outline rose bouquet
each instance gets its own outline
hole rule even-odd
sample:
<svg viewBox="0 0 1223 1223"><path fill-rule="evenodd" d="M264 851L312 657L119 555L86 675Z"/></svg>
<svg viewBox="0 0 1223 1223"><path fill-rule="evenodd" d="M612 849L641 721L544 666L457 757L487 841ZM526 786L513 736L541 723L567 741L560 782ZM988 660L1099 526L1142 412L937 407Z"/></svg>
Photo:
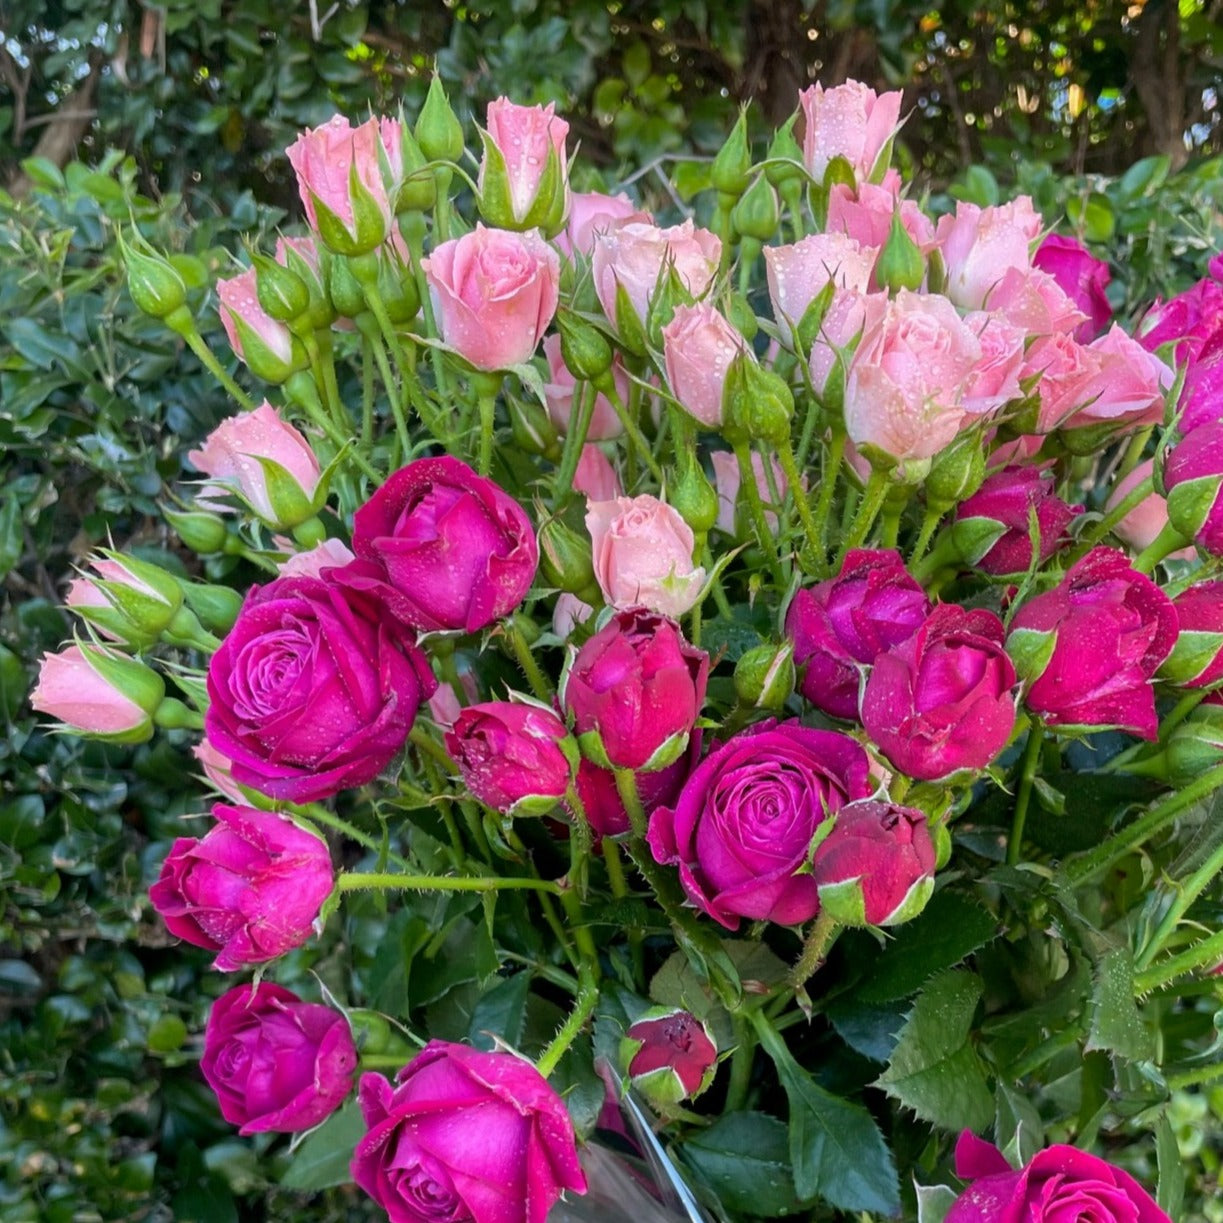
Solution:
<svg viewBox="0 0 1223 1223"><path fill-rule="evenodd" d="M492 105L475 155L436 80L417 119L333 119L288 149L309 227L216 288L241 380L198 339L176 266L131 234L125 245L133 299L181 335L242 408L186 456L196 477L165 516L209 577L185 580L119 551L100 555L68 591L79 639L45 662L34 704L76 733L136 744L162 732L190 742L217 801L206 833L177 841L149 890L170 934L215 953L219 973L255 972L216 1001L203 1037L201 1070L234 1125L346 1152L341 1174L377 1201L392 1220L528 1221L658 1189L641 1172L651 1154L678 1188L671 1207L689 1216L1166 1219L1180 1195L1169 1102L1215 1075L1212 969L1223 957L1213 893L1223 838L1202 805L1223 783L1217 692L1223 684L1223 413L1218 279L1151 308L1132 335L1110 316L1107 267L1073 240L1048 236L1029 199L928 216L889 163L901 131L900 94L814 86L760 158L735 126L691 215L667 225L624 195L581 193L567 123L551 108ZM596 1141L609 1135L631 1159L627 1176Z"/></svg>

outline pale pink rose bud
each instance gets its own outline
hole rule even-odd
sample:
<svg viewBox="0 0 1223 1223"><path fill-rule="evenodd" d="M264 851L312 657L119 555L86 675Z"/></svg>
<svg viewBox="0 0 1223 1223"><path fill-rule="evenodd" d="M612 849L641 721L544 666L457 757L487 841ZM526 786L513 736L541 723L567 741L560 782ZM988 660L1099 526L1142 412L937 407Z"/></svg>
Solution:
<svg viewBox="0 0 1223 1223"><path fill-rule="evenodd" d="M859 184L869 178L881 153L898 128L902 93L897 91L878 94L872 89L856 81L849 81L828 90L818 83L799 93L805 121L803 161L817 182L822 182L827 168L835 157L847 160Z"/></svg>
<svg viewBox="0 0 1223 1223"><path fill-rule="evenodd" d="M709 456L714 470L714 482L718 500L717 528L729 535L736 536L736 510L741 482L741 473L736 455L728 451L715 451ZM776 457L771 458L776 498L770 488L762 456L753 450L751 458L756 484L765 509L765 519L771 530L776 530L778 520L776 509L784 499L788 490L788 483Z"/></svg>
<svg viewBox="0 0 1223 1223"><path fill-rule="evenodd" d="M487 136L503 164L498 166L487 145L480 167L478 189L482 198L482 213L499 225L544 224L554 211L558 225L565 215L564 197L568 189L568 163L564 147L570 124L555 114L554 102L544 106L520 106L501 96L489 104L487 112ZM551 156L556 156L557 178L548 199L540 198ZM492 215L488 210L491 200L509 195L511 216Z"/></svg>
<svg viewBox="0 0 1223 1223"><path fill-rule="evenodd" d="M1009 268L1029 269L1031 265L1030 246L1042 229L1042 219L1028 196L1021 196L1007 204L983 208L964 201L958 201L955 214L944 216L938 222L936 235L946 270L946 295L958 306L968 309L980 309Z"/></svg>
<svg viewBox="0 0 1223 1223"><path fill-rule="evenodd" d="M431 698L427 701L430 717L436 725L448 729L453 726L463 708L452 685L442 680Z"/></svg>
<svg viewBox="0 0 1223 1223"><path fill-rule="evenodd" d="M651 495L642 495L635 498L620 497L607 501L589 503L585 522L591 537L595 577L607 603L616 608L642 607L675 619L689 610L697 600L705 579L705 570L694 563L695 535L676 510Z"/></svg>
<svg viewBox="0 0 1223 1223"><path fill-rule="evenodd" d="M553 632L558 638L565 640L571 635L575 627L586 622L594 612L594 608L575 595L567 592L563 592L558 595L553 614Z"/></svg>
<svg viewBox="0 0 1223 1223"><path fill-rule="evenodd" d="M558 254L535 231L516 233L477 225L474 231L438 246L422 264L428 278L441 337L447 345L478 369L495 370L529 361L554 315L558 304L560 265Z"/></svg>
<svg viewBox="0 0 1223 1223"><path fill-rule="evenodd" d="M843 363L842 380L853 354L855 344L880 324L887 309L889 299L886 293L864 293L852 288L837 288L834 293L808 358L810 377L815 394L823 396L829 388L835 370Z"/></svg>
<svg viewBox="0 0 1223 1223"><path fill-rule="evenodd" d="M34 710L50 715L77 733L114 742L132 744L146 741L153 734L153 717L164 696L164 683L157 674L133 659L96 646L76 644L42 658L38 681L29 699Z"/></svg>
<svg viewBox="0 0 1223 1223"><path fill-rule="evenodd" d="M205 737L202 741L192 749L192 754L202 769L205 776L219 794L237 804L244 804L250 801L232 777L231 768L232 761Z"/></svg>
<svg viewBox="0 0 1223 1223"><path fill-rule="evenodd" d="M292 529L318 512L314 504L321 477L320 463L301 433L281 417L266 400L257 409L225 419L205 440L201 449L188 451L188 459L201 472L221 487L208 486L210 497L229 490L243 499L260 518L276 528Z"/></svg>
<svg viewBox="0 0 1223 1223"><path fill-rule="evenodd" d="M609 460L598 446L589 443L584 445L578 462L573 480L573 490L584 495L591 501L609 501L623 495L623 488L616 472Z"/></svg>
<svg viewBox="0 0 1223 1223"><path fill-rule="evenodd" d="M273 319L262 309L257 296L255 268L251 268L232 278L217 280L216 289L221 305L220 316L232 349L237 357L250 367L256 375L270 381L281 381L302 364L303 354L286 325Z"/></svg>
<svg viewBox="0 0 1223 1223"><path fill-rule="evenodd" d="M834 184L829 193L826 229L829 234L839 233L855 240L864 248L873 249L876 255L888 241L893 215L899 208L902 227L924 256L936 247L935 225L915 200L900 199L901 179L895 171L890 171L881 184L860 183L856 191L842 183Z"/></svg>
<svg viewBox="0 0 1223 1223"><path fill-rule="evenodd" d="M563 361L561 349L561 337L553 333L544 340L543 350L548 363L550 381L543 386L549 418L562 436L567 435L571 418L575 409L575 378ZM588 441L610 440L623 434L623 426L608 397L601 392L596 395L586 437ZM627 403L631 388L627 372L617 352L610 369L617 393L623 403Z"/></svg>
<svg viewBox="0 0 1223 1223"><path fill-rule="evenodd" d="M811 234L794 244L764 248L768 286L773 315L783 342L793 344L792 328L800 323L808 307L831 281L841 288L863 293L867 292L878 251L866 248L853 238L840 233Z"/></svg>
<svg viewBox="0 0 1223 1223"><path fill-rule="evenodd" d="M692 306L680 305L676 307L672 320L662 328L662 335L666 374L672 393L684 409L700 423L715 430L722 424L722 401L726 378L731 363L740 352L755 360L743 336L713 307L704 303Z"/></svg>
<svg viewBox="0 0 1223 1223"><path fill-rule="evenodd" d="M343 567L355 559L354 554L340 539L326 539L311 549L293 554L285 559L280 567L280 576L298 576L321 577L325 569Z"/></svg>
<svg viewBox="0 0 1223 1223"><path fill-rule="evenodd" d="M118 553L90 558L93 575L80 577L70 582L64 602L107 639L126 643L136 649L144 649L156 642L164 631L170 628L183 602L182 588L171 575L158 567Z"/></svg>
<svg viewBox="0 0 1223 1223"><path fill-rule="evenodd" d="M983 312L976 312L965 316L965 324L974 332L981 346L982 356L965 383L963 405L971 415L979 417L995 412L1010 402L1023 396L1020 378L1023 366L1027 333L998 314Z"/></svg>
<svg viewBox="0 0 1223 1223"><path fill-rule="evenodd" d="M1165 392L1173 383L1173 371L1160 359L1114 323L1107 332L1088 345L1089 351L1101 361L1082 407L1065 422L1067 427L1079 428L1103 424L1115 425L1118 431L1162 423L1165 409Z"/></svg>
<svg viewBox="0 0 1223 1223"><path fill-rule="evenodd" d="M1087 318L1050 274L1035 268L1010 267L1005 270L995 287L988 293L986 304L989 310L1000 315L1033 337L1074 332Z"/></svg>
<svg viewBox="0 0 1223 1223"><path fill-rule="evenodd" d="M565 230L554 239L555 243L569 259L577 252L587 257L591 255L596 236L623 222L641 222L653 225L653 218L649 212L638 209L626 194L621 193L613 197L599 192L571 193L570 212Z"/></svg>

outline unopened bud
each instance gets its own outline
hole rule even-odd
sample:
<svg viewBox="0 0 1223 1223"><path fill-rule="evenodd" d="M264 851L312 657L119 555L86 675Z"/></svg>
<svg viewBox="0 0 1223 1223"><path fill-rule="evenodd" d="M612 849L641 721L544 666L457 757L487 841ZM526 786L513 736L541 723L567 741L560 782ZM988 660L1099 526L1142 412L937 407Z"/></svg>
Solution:
<svg viewBox="0 0 1223 1223"><path fill-rule="evenodd" d="M439 75L435 72L414 130L415 139L424 155L430 161L458 162L464 151L463 128L449 102Z"/></svg>
<svg viewBox="0 0 1223 1223"><path fill-rule="evenodd" d="M915 290L919 288L925 275L925 261L919 248L903 225L900 206L898 201L893 210L889 234L875 265L875 276L880 287L895 292L901 289Z"/></svg>
<svg viewBox="0 0 1223 1223"><path fill-rule="evenodd" d="M746 707L776 711L780 711L795 688L796 672L793 656L793 642L787 641L779 644L763 644L746 651L736 664L734 674L734 688L740 704Z"/></svg>

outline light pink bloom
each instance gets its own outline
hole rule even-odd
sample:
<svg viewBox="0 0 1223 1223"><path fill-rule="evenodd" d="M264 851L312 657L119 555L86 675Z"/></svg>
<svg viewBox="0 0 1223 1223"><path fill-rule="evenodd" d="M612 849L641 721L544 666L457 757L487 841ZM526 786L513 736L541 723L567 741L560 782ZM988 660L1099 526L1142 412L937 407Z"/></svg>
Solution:
<svg viewBox="0 0 1223 1223"><path fill-rule="evenodd" d="M551 149L555 149L559 160L562 178L567 190L568 172L565 143L569 128L567 121L556 115L554 102L544 106L520 106L501 96L489 104L487 112L487 132L505 162L513 214L516 221L523 222L535 203ZM480 166L479 189L483 192L487 170L487 157Z"/></svg>
<svg viewBox="0 0 1223 1223"><path fill-rule="evenodd" d="M292 366L294 360L293 337L287 326L266 314L258 301L256 285L256 270L251 268L233 277L217 281L216 288L221 307L219 313L232 349L239 359L249 364L242 337L237 320L241 320L276 359L286 366Z"/></svg>
<svg viewBox="0 0 1223 1223"><path fill-rule="evenodd" d="M881 249L888 241L893 214L899 208L903 229L925 255L936 247L935 225L915 201L900 198L901 178L895 171L889 171L881 184L861 183L856 192L844 184L834 184L829 194L826 228L829 234L842 233L866 247Z"/></svg>
<svg viewBox="0 0 1223 1223"><path fill-rule="evenodd" d="M444 681L440 681L434 694L427 701L430 716L436 725L449 729L457 719L463 708L452 685Z"/></svg>
<svg viewBox="0 0 1223 1223"><path fill-rule="evenodd" d="M575 408L574 395L576 380L563 361L560 336L553 334L545 338L543 348L548 363L550 381L543 386L549 418L562 436L567 435L571 417ZM586 438L590 441L608 440L620 436L624 430L621 421L607 396L600 392L596 395ZM610 372L621 402L627 404L631 388L630 382L619 353L614 356Z"/></svg>
<svg viewBox="0 0 1223 1223"><path fill-rule="evenodd" d="M731 364L739 354L745 353L754 361L745 338L713 306L702 303L693 306L677 305L672 320L661 329L666 375L672 393L684 409L700 423L711 429L717 429L722 423L722 401L726 378Z"/></svg>
<svg viewBox="0 0 1223 1223"><path fill-rule="evenodd" d="M261 518L276 524L283 514L285 508L276 504L261 460L270 460L283 468L292 479L305 503L313 498L321 476L320 464L301 433L282 419L274 408L266 401L256 409L226 419L206 438L201 449L188 451L188 459L202 473L224 485L219 489L208 487L210 497L231 489L244 498Z"/></svg>
<svg viewBox="0 0 1223 1223"><path fill-rule="evenodd" d="M331 538L306 551L299 552L287 557L280 566L280 576L298 576L321 577L323 569L343 567L355 559L354 554L340 539Z"/></svg>
<svg viewBox="0 0 1223 1223"><path fill-rule="evenodd" d="M582 449L573 480L573 489L593 501L608 501L623 496L623 487L613 466L602 450L596 445L588 443Z"/></svg>
<svg viewBox="0 0 1223 1223"><path fill-rule="evenodd" d="M473 232L438 246L423 263L431 289L442 340L476 368L486 370L500 369L529 360L555 313L558 301L560 267L558 254L534 231L521 234L477 225Z"/></svg>
<svg viewBox="0 0 1223 1223"><path fill-rule="evenodd" d="M853 238L841 233L828 232L810 235L793 244L764 248L768 287L773 314L783 341L792 344L791 327L799 323L813 300L832 282L841 288L864 294L868 289L878 251L867 248Z"/></svg>
<svg viewBox="0 0 1223 1223"><path fill-rule="evenodd" d="M709 455L714 471L714 482L718 500L718 513L716 527L729 535L736 536L736 510L741 482L741 474L736 456L728 451L714 451ZM753 450L751 461L759 494L765 507L765 519L771 529L776 530L778 518L774 509L767 507L780 505L788 490L788 483L777 459L772 457L773 477L777 495L776 500L770 488L762 456Z"/></svg>
<svg viewBox="0 0 1223 1223"><path fill-rule="evenodd" d="M553 632L558 638L565 640L570 636L576 626L586 622L594 612L594 608L580 599L577 595L567 592L563 592L558 595L553 614Z"/></svg>
<svg viewBox="0 0 1223 1223"><path fill-rule="evenodd" d="M946 269L946 293L956 305L966 309L981 308L992 290L997 286L1008 269L1030 269L1031 263L1030 246L1042 229L1042 218L1025 195L1003 205L984 208L959 200L954 216L943 216L938 222L936 236Z"/></svg>
<svg viewBox="0 0 1223 1223"><path fill-rule="evenodd" d="M965 323L973 331L981 345L982 357L965 382L963 406L973 416L983 416L996 411L1022 395L1020 380L1024 360L1026 333L997 314L975 312L965 317Z"/></svg>
<svg viewBox="0 0 1223 1223"><path fill-rule="evenodd" d="M572 258L576 252L589 258L597 235L623 222L641 222L653 225L653 218L649 212L638 209L624 192L614 196L597 192L571 194L570 210L566 229L553 240L567 257Z"/></svg>
<svg viewBox="0 0 1223 1223"><path fill-rule="evenodd" d="M596 234L592 254L592 270L596 293L608 319L616 323L617 286L622 287L637 318L644 322L656 287L665 268L673 268L680 281L695 299L706 293L716 273L721 253L721 242L712 232L698 227L688 218L682 224L665 229L644 222L626 222Z"/></svg>
<svg viewBox="0 0 1223 1223"><path fill-rule="evenodd" d="M841 289L834 290L833 297L809 356L809 369L813 388L817 395L823 395L833 371L842 357L840 350L846 350L859 337L871 331L880 323L888 305L888 296L884 293L863 293L851 288ZM846 369L853 354L845 354Z"/></svg>
<svg viewBox="0 0 1223 1223"><path fill-rule="evenodd" d="M1089 397L1083 407L1065 422L1067 427L1076 428L1111 422L1117 424L1119 429L1132 429L1163 422L1165 408L1165 392L1173 383L1173 371L1158 357L1114 323L1107 332L1087 346L1101 364L1088 390Z"/></svg>
<svg viewBox="0 0 1223 1223"><path fill-rule="evenodd" d="M806 124L803 145L803 162L817 182L822 182L828 166L836 156L848 161L859 184L868 178L881 152L898 127L902 94L898 91L877 94L874 90L856 81L848 82L826 90L818 83L799 93Z"/></svg>
<svg viewBox="0 0 1223 1223"><path fill-rule="evenodd" d="M1098 354L1073 340L1068 331L1039 338L1029 347L1025 356L1023 378L1038 372L1037 392L1040 403L1035 433L1046 434L1063 425L1090 400L1093 394L1093 388L1102 368L1102 360Z"/></svg>
<svg viewBox="0 0 1223 1223"><path fill-rule="evenodd" d="M230 770L232 762L226 755L213 746L206 737L192 749L192 753L208 780L219 794L238 804L245 804L250 801L234 780Z"/></svg>
<svg viewBox="0 0 1223 1223"><path fill-rule="evenodd" d="M613 500L588 503L585 523L591 536L595 576L607 603L616 608L642 607L676 619L695 604L705 578L705 570L694 563L695 535L676 510L649 494L632 498L618 497Z"/></svg>
<svg viewBox="0 0 1223 1223"><path fill-rule="evenodd" d="M996 285L987 295L987 308L1033 336L1040 336L1074 332L1087 318L1049 273L1033 268L1010 267L1004 272Z"/></svg>
<svg viewBox="0 0 1223 1223"><path fill-rule="evenodd" d="M38 681L30 697L32 707L85 734L109 736L133 736L151 729L150 715L137 701L117 688L96 669L80 646L72 645L57 654L46 654L42 659ZM104 659L111 657L107 652L90 647L90 653ZM139 665L125 659L130 667Z"/></svg>

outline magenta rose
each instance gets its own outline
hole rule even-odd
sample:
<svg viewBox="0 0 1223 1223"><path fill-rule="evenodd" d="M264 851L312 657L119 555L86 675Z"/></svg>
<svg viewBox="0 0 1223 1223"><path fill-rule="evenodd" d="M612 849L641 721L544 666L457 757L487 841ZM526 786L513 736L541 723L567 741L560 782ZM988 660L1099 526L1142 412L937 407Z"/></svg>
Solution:
<svg viewBox="0 0 1223 1223"><path fill-rule="evenodd" d="M343 572L341 580L362 589L375 589L397 617L420 631L478 631L514 610L522 602L534 578L538 562L538 544L528 515L507 492L457 459L447 456L415 460L391 475L355 514L352 545L359 562Z"/></svg>
<svg viewBox="0 0 1223 1223"><path fill-rule="evenodd" d="M1012 620L1008 647L1025 681L1024 703L1049 725L1094 729L1118 727L1147 739L1156 739L1158 729L1152 678L1174 646L1178 631L1177 613L1168 597L1149 579L1131 568L1128 558L1118 550L1098 546L1069 569L1057 587L1022 604Z"/></svg>
<svg viewBox="0 0 1223 1223"><path fill-rule="evenodd" d="M1176 363L1186 371L1178 404L1181 428L1186 432L1202 424L1216 423L1223 414L1220 404L1223 396L1223 287L1218 270L1219 262L1217 257L1211 264L1212 277L1201 280L1185 292L1165 303L1154 304L1143 321L1140 342L1151 351L1167 343L1175 342L1174 353Z"/></svg>
<svg viewBox="0 0 1223 1223"><path fill-rule="evenodd" d="M219 952L214 963L217 970L230 971L268 961L300 946L309 938L321 907L334 888L334 875L327 843L280 815L247 807L216 804L212 812L218 823L202 838L177 838L150 893L150 899L173 935L192 944Z"/></svg>
<svg viewBox="0 0 1223 1223"><path fill-rule="evenodd" d="M695 906L729 929L738 929L740 917L797 926L811 919L819 910L818 888L809 870L812 841L825 818L849 802L869 796L872 789L866 752L847 735L808 728L794 721L780 723L770 720L744 730L713 750L688 779L673 806L659 806L650 817L648 841L654 857L662 864L677 866L684 891Z"/></svg>
<svg viewBox="0 0 1223 1223"><path fill-rule="evenodd" d="M304 1002L289 990L267 981L252 985L241 985L227 992L212 1005L205 1030L201 1071L217 1097L225 1120L240 1127L243 1136L266 1131L288 1133L304 1131L320 1123L343 1103L352 1087L358 1056L346 1018L328 1007Z"/></svg>
<svg viewBox="0 0 1223 1223"><path fill-rule="evenodd" d="M819 709L833 716L851 720L857 718L860 678L864 670L882 652L906 639L925 621L931 606L921 585L908 573L899 554L893 550L850 550L837 577L797 592L786 615L785 632L795 644L794 661L802 670L800 692Z"/></svg>
<svg viewBox="0 0 1223 1223"><path fill-rule="evenodd" d="M1175 646L1159 671L1160 678L1187 688L1204 688L1216 685L1223 677L1223 579L1198 582L1173 598L1179 630Z"/></svg>
<svg viewBox="0 0 1223 1223"><path fill-rule="evenodd" d="M561 681L560 698L585 754L597 765L632 769L666 767L682 752L703 705L710 663L706 652L688 644L675 621L640 607L617 612L604 627L570 655Z"/></svg>
<svg viewBox="0 0 1223 1223"><path fill-rule="evenodd" d="M678 1007L651 1007L632 1023L620 1043L620 1061L634 1086L656 1107L667 1108L699 1094L709 1086L716 1073L718 1050L709 1028L691 1013Z"/></svg>
<svg viewBox="0 0 1223 1223"><path fill-rule="evenodd" d="M503 701L472 705L462 710L445 736L447 749L457 765L466 787L482 802L503 814L545 812L566 796L573 770L560 744L569 736L566 727L552 711L534 704Z"/></svg>
<svg viewBox="0 0 1223 1223"><path fill-rule="evenodd" d="M325 577L283 577L250 591L234 626L210 661L207 683L210 703L204 724L210 743L230 759L233 779L272 797L298 803L318 800L371 781L389 764L408 736L420 702L433 693L437 682L411 634L374 600L336 583L337 570L325 570Z"/></svg>
<svg viewBox="0 0 1223 1223"><path fill-rule="evenodd" d="M996 1147L964 1130L956 1144L956 1176L973 1183L956 1199L945 1218L945 1223L1068 1223L1080 1220L1095 1223L1173 1223L1132 1176L1096 1156L1061 1143L1039 1151L1023 1169L1014 1171Z"/></svg>
<svg viewBox="0 0 1223 1223"><path fill-rule="evenodd" d="M987 477L977 493L960 503L955 512L956 531L974 543L965 559L990 575L1007 575L1027 572L1032 560L1030 514L1035 512L1038 528L1039 552L1038 563L1043 564L1069 541L1068 526L1084 510L1082 505L1068 505L1055 495L1052 472L1034 467L1009 467Z"/></svg>
<svg viewBox="0 0 1223 1223"><path fill-rule="evenodd" d="M1092 255L1085 245L1075 238L1051 233L1041 243L1032 259L1033 266L1051 275L1086 318L1075 331L1075 339L1085 344L1102 331L1112 317L1112 309L1105 291L1112 277L1107 262Z"/></svg>
<svg viewBox="0 0 1223 1223"><path fill-rule="evenodd" d="M867 733L896 769L919 780L938 780L965 769L973 770L985 768L1005 747L1015 723L1015 669L1003 646L1005 631L1001 621L990 612L941 603L911 637L876 657L863 694L860 714Z"/></svg>
<svg viewBox="0 0 1223 1223"><path fill-rule="evenodd" d="M1166 453L1163 474L1169 522L1188 539L1192 538L1202 549L1214 556L1223 555L1223 499L1219 496L1223 483L1223 421L1194 427Z"/></svg>
<svg viewBox="0 0 1223 1223"><path fill-rule="evenodd" d="M819 82L800 93L800 103L805 121L803 159L807 169L817 182L822 183L829 164L837 157L848 162L858 183L868 179L879 157L898 128L902 94L899 90L880 94L862 83L852 80L826 90Z"/></svg>
<svg viewBox="0 0 1223 1223"><path fill-rule="evenodd" d="M428 278L441 337L448 346L479 370L495 370L526 362L532 357L559 304L559 257L536 231L518 233L476 225L475 231L437 246L422 264Z"/></svg>
<svg viewBox="0 0 1223 1223"><path fill-rule="evenodd" d="M564 1189L584 1194L587 1185L577 1155L574 1129L563 1101L530 1063L509 1053L480 1051L434 1039L399 1073L395 1086L376 1073L362 1076L358 1095L368 1132L358 1143L350 1166L353 1180L387 1211L392 1223L463 1223L542 1223Z"/></svg>

